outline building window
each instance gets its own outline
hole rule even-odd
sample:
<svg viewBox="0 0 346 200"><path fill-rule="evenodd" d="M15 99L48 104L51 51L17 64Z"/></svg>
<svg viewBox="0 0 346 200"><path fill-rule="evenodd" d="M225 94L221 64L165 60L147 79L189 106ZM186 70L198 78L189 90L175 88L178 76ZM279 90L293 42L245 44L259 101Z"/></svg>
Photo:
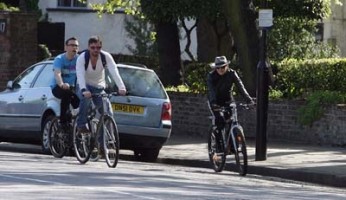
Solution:
<svg viewBox="0 0 346 200"><path fill-rule="evenodd" d="M58 0L58 7L87 7L87 1L84 2L86 3L83 3L78 0Z"/></svg>

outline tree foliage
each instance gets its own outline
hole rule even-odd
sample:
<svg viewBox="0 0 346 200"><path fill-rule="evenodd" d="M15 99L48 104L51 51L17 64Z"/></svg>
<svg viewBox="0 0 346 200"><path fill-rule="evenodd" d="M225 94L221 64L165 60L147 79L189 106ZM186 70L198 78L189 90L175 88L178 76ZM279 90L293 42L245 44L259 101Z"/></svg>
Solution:
<svg viewBox="0 0 346 200"><path fill-rule="evenodd" d="M146 23L148 22L142 18L137 16L132 16L134 17L126 17L125 20L125 29L129 38L133 39L134 42L136 46L135 48L129 45L127 47L130 52L134 55L148 56L157 57L158 55L156 37L156 33L154 27L150 24Z"/></svg>
<svg viewBox="0 0 346 200"><path fill-rule="evenodd" d="M323 19L327 17L331 14L331 3L341 4L340 0L267 0L268 3L267 7L273 9L274 13L274 17L294 17L312 20L315 19ZM254 0L254 4L259 8L263 2L263 0Z"/></svg>
<svg viewBox="0 0 346 200"><path fill-rule="evenodd" d="M273 28L269 33L269 38L268 55L271 61L280 61L284 59L294 58L299 59L329 58L335 57L339 57L340 50L334 45L318 41L316 41L315 34L317 31L316 24L317 26L317 20L304 20L294 17L289 17L285 18L279 17L274 20L274 24Z"/></svg>

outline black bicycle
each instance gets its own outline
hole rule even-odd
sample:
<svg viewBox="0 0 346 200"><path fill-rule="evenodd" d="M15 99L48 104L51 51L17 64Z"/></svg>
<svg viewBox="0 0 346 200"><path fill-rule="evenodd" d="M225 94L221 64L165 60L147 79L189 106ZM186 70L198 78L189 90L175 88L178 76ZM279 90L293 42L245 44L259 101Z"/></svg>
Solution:
<svg viewBox="0 0 346 200"><path fill-rule="evenodd" d="M222 107L216 108L212 108L209 106L211 110L220 112L220 114L224 119L226 123L223 129L218 130L215 124L214 116L211 117L212 121L212 125L209 132L208 141L208 149L209 159L212 164L213 168L216 172L221 172L224 168L226 161L227 155L234 155L239 174L244 177L247 173L248 162L247 151L245 137L242 126L239 123L237 117L237 106L244 107L242 108L248 109L250 105L244 104L240 104L230 103L229 106ZM216 135L216 131L221 131L221 140L217 142ZM225 117L229 115L229 118Z"/></svg>
<svg viewBox="0 0 346 200"><path fill-rule="evenodd" d="M73 124L77 114L73 112L72 108L68 109L66 115L68 119L69 122L63 125L60 122L60 121L59 117L55 117L52 121L49 129L48 136L48 141L50 150L53 156L57 158L61 158L65 156L70 151L73 145L72 144L72 135L73 129L72 131Z"/></svg>
<svg viewBox="0 0 346 200"><path fill-rule="evenodd" d="M93 97L102 97L102 105L99 107L94 107L88 116L88 127L91 133L87 134L79 132L77 128L76 122L73 129L73 143L76 157L80 163L84 164L90 159L91 155L95 153L95 147L99 146L99 150L103 151L102 154L104 157L108 166L114 168L115 168L118 162L119 156L119 152L120 144L118 130L115 122L112 116L105 112L107 106L110 106L109 99L112 96L116 96L117 93L102 93L98 94L92 94ZM96 117L97 110L100 110L100 116ZM101 142L97 142L100 137L102 140Z"/></svg>

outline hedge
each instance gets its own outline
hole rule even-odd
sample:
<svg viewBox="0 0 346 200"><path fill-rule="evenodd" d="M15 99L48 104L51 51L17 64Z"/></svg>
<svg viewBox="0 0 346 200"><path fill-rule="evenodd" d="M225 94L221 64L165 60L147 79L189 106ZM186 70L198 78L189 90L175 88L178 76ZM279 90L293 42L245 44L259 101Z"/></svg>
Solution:
<svg viewBox="0 0 346 200"><path fill-rule="evenodd" d="M276 75L275 88L283 92L284 97L292 98L301 96L307 93L318 91L335 91L346 92L346 59L342 58L333 58L331 59L298 60L294 59L283 61L277 65L277 71Z"/></svg>

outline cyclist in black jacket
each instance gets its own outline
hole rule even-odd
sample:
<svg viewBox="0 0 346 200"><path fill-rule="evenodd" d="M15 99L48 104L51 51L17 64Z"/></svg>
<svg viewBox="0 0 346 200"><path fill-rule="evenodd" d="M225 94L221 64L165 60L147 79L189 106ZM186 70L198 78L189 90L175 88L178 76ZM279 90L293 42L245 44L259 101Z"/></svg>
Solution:
<svg viewBox="0 0 346 200"><path fill-rule="evenodd" d="M254 102L246 90L242 82L237 73L233 70L229 68L229 62L225 56L219 56L215 58L215 62L210 65L213 70L209 73L207 77L208 97L209 103L211 107L214 114L215 119L215 123L218 129L216 137L217 141L220 141L221 137L220 130L225 126L224 118L220 116L220 112L214 112L213 109L222 106L226 106L226 102L234 101L234 98L232 94L233 85L235 84L237 86L238 90L246 100L248 104L254 105Z"/></svg>

